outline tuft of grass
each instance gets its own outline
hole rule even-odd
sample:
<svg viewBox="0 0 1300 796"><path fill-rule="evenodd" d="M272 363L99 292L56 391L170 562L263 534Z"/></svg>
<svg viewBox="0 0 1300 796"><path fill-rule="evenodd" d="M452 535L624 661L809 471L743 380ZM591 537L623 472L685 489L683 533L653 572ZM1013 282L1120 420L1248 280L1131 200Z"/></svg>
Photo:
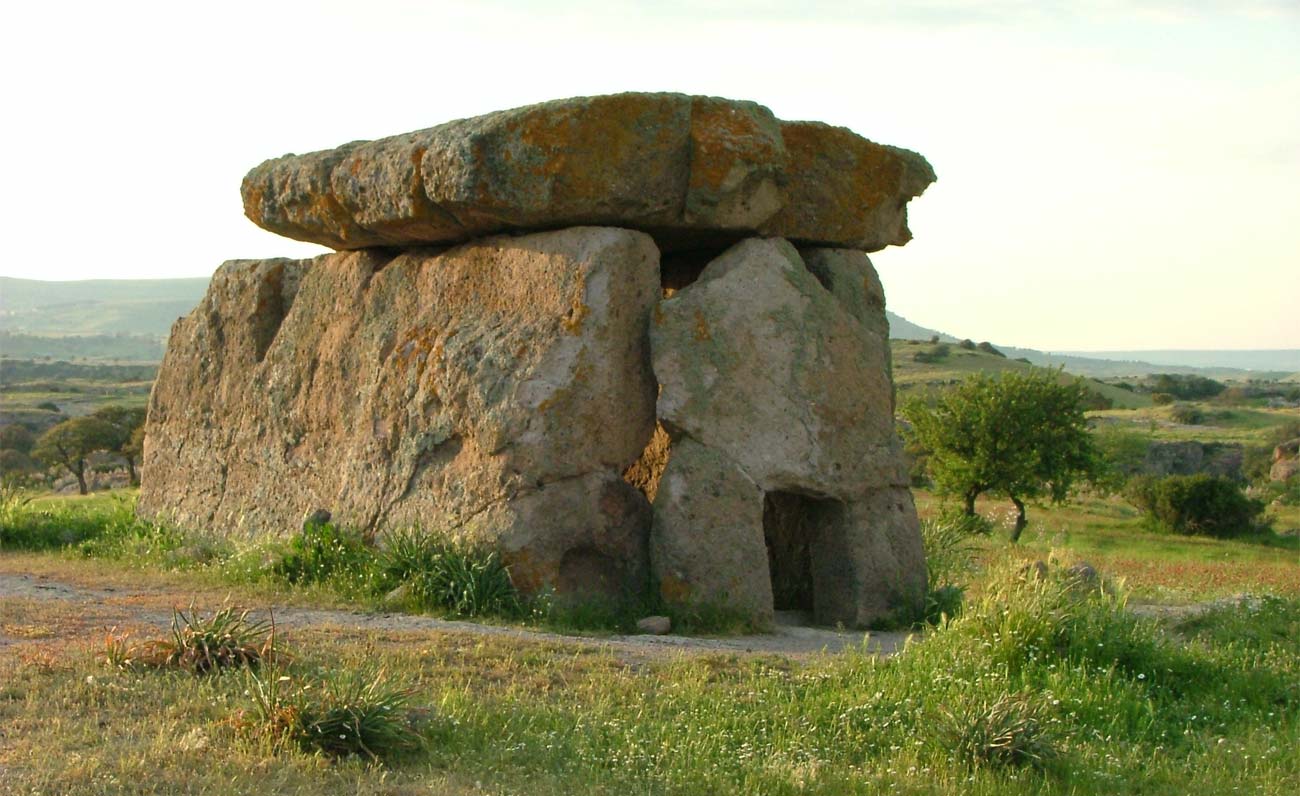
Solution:
<svg viewBox="0 0 1300 796"><path fill-rule="evenodd" d="M225 608L205 617L192 610L188 613L174 608L170 638L149 641L132 646L125 637L109 633L105 646L105 662L116 668L142 667L156 669L176 669L196 674L206 674L233 668L254 668L277 656L273 621L250 620L248 611L236 613L233 608Z"/></svg>
<svg viewBox="0 0 1300 796"><path fill-rule="evenodd" d="M974 766L1043 768L1059 756L1058 740L1050 725L1043 719L1043 707L1024 693L1010 694L1003 693L990 702L982 701L954 711L944 710L938 732L940 736L959 758Z"/></svg>
<svg viewBox="0 0 1300 796"><path fill-rule="evenodd" d="M422 748L424 740L416 725L416 714L411 707L412 689L391 683L383 671L348 670L298 679L278 670L248 673L246 691L253 705L234 716L235 728L247 736L267 738L274 746L288 742L309 753L318 753L335 758L358 756L377 761Z"/></svg>

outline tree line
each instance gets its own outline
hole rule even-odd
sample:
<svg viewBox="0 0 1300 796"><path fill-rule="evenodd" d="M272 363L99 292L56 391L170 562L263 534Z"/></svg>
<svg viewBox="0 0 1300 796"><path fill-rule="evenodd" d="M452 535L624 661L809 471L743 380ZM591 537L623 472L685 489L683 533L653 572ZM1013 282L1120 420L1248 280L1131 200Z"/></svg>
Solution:
<svg viewBox="0 0 1300 796"><path fill-rule="evenodd" d="M29 479L40 472L41 467L62 469L76 477L80 494L88 494L87 474L89 459L93 454L102 452L118 456L125 462L131 485L139 485L138 465L142 452L146 409L111 405L103 407L89 415L64 420L38 436L23 426L15 424L0 427L0 476L7 482L16 482Z"/></svg>

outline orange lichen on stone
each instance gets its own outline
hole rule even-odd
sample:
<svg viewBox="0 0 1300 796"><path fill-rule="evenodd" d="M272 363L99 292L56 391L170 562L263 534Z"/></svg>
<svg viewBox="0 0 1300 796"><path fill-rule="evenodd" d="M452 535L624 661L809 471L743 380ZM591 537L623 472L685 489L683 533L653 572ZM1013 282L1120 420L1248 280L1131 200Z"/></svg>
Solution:
<svg viewBox="0 0 1300 796"><path fill-rule="evenodd" d="M695 313L693 338L698 341L707 341L712 339L709 327L707 321L702 312L697 310Z"/></svg>
<svg viewBox="0 0 1300 796"><path fill-rule="evenodd" d="M638 460L628 467L622 475L624 481L630 484L643 494L651 503L655 499L663 473L667 466L671 453L671 439L661 423L656 423L655 430Z"/></svg>
<svg viewBox="0 0 1300 796"><path fill-rule="evenodd" d="M583 321L590 312L590 308L579 300L575 300L573 306L566 312L562 321L563 328L571 334L576 335L580 334Z"/></svg>
<svg viewBox="0 0 1300 796"><path fill-rule="evenodd" d="M665 574L660 576L659 591L664 601L671 604L684 604L689 602L692 592L690 584L672 575Z"/></svg>

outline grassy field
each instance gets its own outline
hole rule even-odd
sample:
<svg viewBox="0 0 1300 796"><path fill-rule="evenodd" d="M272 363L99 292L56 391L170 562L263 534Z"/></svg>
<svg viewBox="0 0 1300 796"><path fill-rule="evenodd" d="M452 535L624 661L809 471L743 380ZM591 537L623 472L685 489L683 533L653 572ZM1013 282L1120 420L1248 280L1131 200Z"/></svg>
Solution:
<svg viewBox="0 0 1300 796"><path fill-rule="evenodd" d="M106 405L144 407L147 403L156 366L151 364L135 364L79 363L5 359L0 361L0 411L10 420L42 427L54 422L58 414L77 416L88 414ZM39 407L44 403L58 406L59 414Z"/></svg>
<svg viewBox="0 0 1300 796"><path fill-rule="evenodd" d="M977 511L994 522L995 534L974 541L981 558L991 563L1008 556L1025 562L1055 557L1065 561L1086 561L1112 578L1121 580L1134 602L1189 603L1248 593L1269 593L1300 597L1300 536L1292 532L1300 526L1300 507L1280 507L1268 509L1275 528L1291 534L1227 539L1150 532L1138 510L1117 496L1085 495L1065 506L1030 506L1030 523L1017 547L1004 542L1016 514L1010 503L990 499L977 502ZM941 512L942 502L925 490L914 490L922 517L935 517Z"/></svg>
<svg viewBox="0 0 1300 796"><path fill-rule="evenodd" d="M1263 544L1153 536L1117 500L1096 498L1061 509L1033 509L1024 544L1013 549L998 533L975 542L971 561L948 550L969 589L965 609L889 660L858 652L802 657L617 650L447 632L369 631L326 625L282 631L264 665L202 674L121 652L167 634L143 616L168 601L208 616L233 595L238 605L350 603L339 591L252 578L204 565L202 546L120 528L94 534L93 524L129 523L129 496L104 494L78 499L43 498L0 515L0 564L106 590L103 603L28 597L0 597L0 792L32 794L205 793L714 793L1183 794L1193 785L1208 792L1289 793L1300 787L1300 559L1294 539ZM292 728L323 705L403 734L370 736L374 751L341 756ZM1256 595L1174 622L1138 618L1127 601L1204 599L1240 592ZM39 528L62 536L44 552L12 552L14 533L34 512L60 518ZM1084 557L1103 572L1101 585L1073 580L1066 565ZM257 698L269 688L289 693L268 713ZM1034 558L1051 562L1043 577L1022 565ZM939 508L932 495L917 494L923 515ZM1002 508L992 501L979 507L997 520ZM392 711L374 709L378 697L390 698ZM59 546L86 533L84 547ZM410 748L383 737L415 738Z"/></svg>
<svg viewBox="0 0 1300 796"><path fill-rule="evenodd" d="M1275 430L1285 425L1300 422L1300 408L1272 409L1260 407L1221 406L1211 402L1183 402L1183 405L1197 408L1203 416L1202 421L1194 424L1180 423L1173 418L1174 405L1152 406L1131 410L1114 409L1093 412L1088 415L1097 422L1098 426L1139 432L1156 441L1195 441L1257 445L1269 443Z"/></svg>

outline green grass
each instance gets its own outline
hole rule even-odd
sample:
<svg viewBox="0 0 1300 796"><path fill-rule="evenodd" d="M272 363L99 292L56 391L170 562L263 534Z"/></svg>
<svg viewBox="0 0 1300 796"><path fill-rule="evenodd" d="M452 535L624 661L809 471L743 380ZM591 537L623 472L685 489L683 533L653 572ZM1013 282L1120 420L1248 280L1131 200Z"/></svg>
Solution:
<svg viewBox="0 0 1300 796"><path fill-rule="evenodd" d="M0 551L57 552L66 556L112 562L139 569L184 572L198 584L238 587L265 598L460 618L472 617L480 621L522 623L565 633L634 633L637 620L649 615L668 615L677 633L736 635L756 628L737 613L712 606L669 606L653 595L630 596L623 600L575 601L544 593L525 598L516 593L495 550L468 546L419 529L391 533L377 544L352 531L327 525L309 527L287 540L243 541L140 519L134 515L135 489L84 496L45 496L32 498L11 492L0 496Z"/></svg>
<svg viewBox="0 0 1300 796"><path fill-rule="evenodd" d="M245 675L110 670L75 645L47 647L45 655L0 656L0 722L7 730L0 763L14 792L79 793L589 793L622 794L812 793L1079 794L1288 793L1300 782L1300 659L1295 624L1240 644L1230 640L1241 616L1209 615L1198 630L1172 633L1124 611L1122 593L1079 587L1055 569L1039 579L1005 565L987 579L983 597L960 616L888 661L852 652L803 661L725 656L620 659L610 653L502 639L302 631L294 640L294 661L285 675L300 683L328 670L363 684L381 670L411 716L420 716L421 741L385 766L269 741L241 729L257 698ZM1300 606L1292 599L1277 605L1292 616Z"/></svg>

